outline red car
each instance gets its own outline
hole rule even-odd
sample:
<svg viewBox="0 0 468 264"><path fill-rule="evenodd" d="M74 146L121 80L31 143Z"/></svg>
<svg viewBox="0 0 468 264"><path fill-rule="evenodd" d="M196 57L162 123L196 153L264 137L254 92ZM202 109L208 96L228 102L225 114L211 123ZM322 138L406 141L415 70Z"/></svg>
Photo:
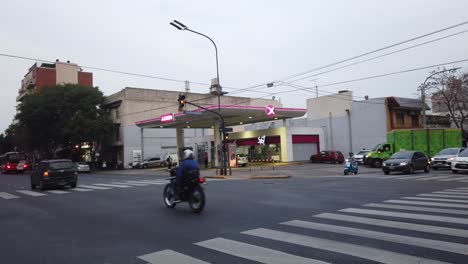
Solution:
<svg viewBox="0 0 468 264"><path fill-rule="evenodd" d="M345 159L343 155L340 151L336 151L330 150L328 151L322 151L318 154L315 154L310 157L310 161L313 162L317 162L321 163L325 162L336 163L342 163L346 160Z"/></svg>

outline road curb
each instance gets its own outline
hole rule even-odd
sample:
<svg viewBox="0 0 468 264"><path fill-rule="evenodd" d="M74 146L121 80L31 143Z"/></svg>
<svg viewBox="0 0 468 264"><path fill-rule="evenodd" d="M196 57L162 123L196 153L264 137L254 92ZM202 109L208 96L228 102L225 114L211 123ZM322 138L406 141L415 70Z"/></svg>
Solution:
<svg viewBox="0 0 468 264"><path fill-rule="evenodd" d="M291 176L287 175L279 175L275 176L252 176L247 179L284 179L291 178Z"/></svg>

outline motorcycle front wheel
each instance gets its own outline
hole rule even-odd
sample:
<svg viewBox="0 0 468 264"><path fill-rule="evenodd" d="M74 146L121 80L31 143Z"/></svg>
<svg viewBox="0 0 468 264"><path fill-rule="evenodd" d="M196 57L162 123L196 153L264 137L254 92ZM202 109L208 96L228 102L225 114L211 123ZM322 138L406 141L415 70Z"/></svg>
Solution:
<svg viewBox="0 0 468 264"><path fill-rule="evenodd" d="M163 194L163 198L165 205L169 208L174 208L176 205L176 203L174 203L174 191L173 184L170 183L165 186Z"/></svg>
<svg viewBox="0 0 468 264"><path fill-rule="evenodd" d="M194 213L199 213L204 209L205 203L205 195L202 187L200 186L198 186L194 188L191 194L191 196L189 200L189 205L191 209Z"/></svg>

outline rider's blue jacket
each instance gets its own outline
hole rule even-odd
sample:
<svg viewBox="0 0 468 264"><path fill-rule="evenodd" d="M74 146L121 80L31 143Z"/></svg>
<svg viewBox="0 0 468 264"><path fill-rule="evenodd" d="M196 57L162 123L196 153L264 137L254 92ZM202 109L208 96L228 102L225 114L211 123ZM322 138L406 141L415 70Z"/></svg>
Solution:
<svg viewBox="0 0 468 264"><path fill-rule="evenodd" d="M178 180L182 179L185 175L184 174L191 171L196 171L198 174L200 168L198 162L193 159L187 159L183 161L182 161L178 168L177 167L176 176Z"/></svg>

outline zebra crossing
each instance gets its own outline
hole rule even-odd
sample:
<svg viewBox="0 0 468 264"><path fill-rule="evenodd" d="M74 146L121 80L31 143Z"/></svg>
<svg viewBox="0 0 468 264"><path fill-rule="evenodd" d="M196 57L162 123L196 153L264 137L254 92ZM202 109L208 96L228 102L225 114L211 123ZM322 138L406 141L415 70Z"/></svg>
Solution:
<svg viewBox="0 0 468 264"><path fill-rule="evenodd" d="M235 240L227 235L193 243L198 249L195 254L184 254L185 249L178 250L166 249L135 257L147 263L156 264L194 263L198 264L221 263L240 263L239 258L260 263L278 264L289 263L329 263L330 259L327 255L337 254L344 258L348 257L361 259L358 263L386 263L390 264L443 263L468 263L468 203L468 187L461 187L384 201L377 203L369 203L356 207L346 208L333 212L326 212L313 215L304 219L294 219L278 223L272 227L260 227L234 234ZM441 193L462 193L451 195L453 199L419 200L418 198L428 198ZM291 245L312 249L313 255L307 251L293 250ZM272 241L273 248L266 247L267 243L262 241ZM331 263L348 263L333 261ZM323 234L329 234L326 239ZM223 256L221 262L219 253ZM387 243L382 245L376 242ZM360 242L365 239L367 243Z"/></svg>
<svg viewBox="0 0 468 264"><path fill-rule="evenodd" d="M447 182L455 182L464 183L468 182L468 176L448 174L444 175L433 175L429 174L419 175L393 175L387 176L375 174L367 175L360 175L342 176L348 178L370 178L381 179L390 180L388 179L395 180L409 180L420 181L424 182L424 181Z"/></svg>
<svg viewBox="0 0 468 264"><path fill-rule="evenodd" d="M47 190L42 192L34 190L18 190L11 192L0 192L0 200L9 200L18 199L24 197L38 197L50 195L63 195L72 193L77 192L85 192L100 191L116 189L136 187L140 187L154 185L164 185L169 182L166 180L133 180L131 181L123 181L107 183L95 183L81 184L74 188L62 190Z"/></svg>

